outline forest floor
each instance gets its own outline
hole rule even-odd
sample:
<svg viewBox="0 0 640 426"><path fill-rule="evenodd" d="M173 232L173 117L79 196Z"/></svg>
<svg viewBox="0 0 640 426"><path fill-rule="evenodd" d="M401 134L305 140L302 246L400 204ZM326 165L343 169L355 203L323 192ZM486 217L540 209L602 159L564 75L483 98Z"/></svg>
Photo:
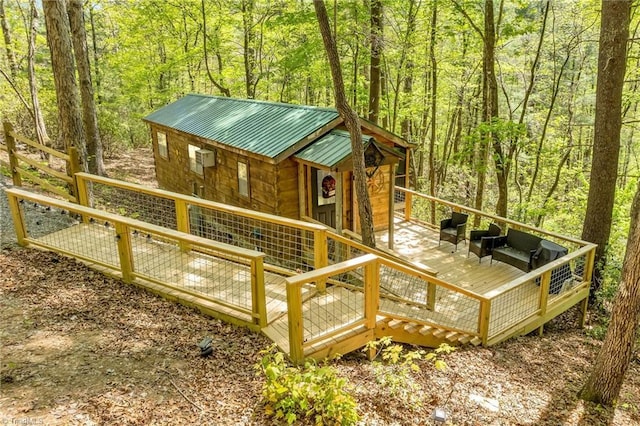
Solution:
<svg viewBox="0 0 640 426"><path fill-rule="evenodd" d="M260 401L263 379L254 368L260 352L271 344L264 336L205 316L99 273L81 263L56 254L5 244L0 253L0 424L144 425L149 424L266 425L275 423L265 416ZM357 403L362 425L431 425L430 417L435 407L443 407L451 425L640 425L640 361L637 355L631 363L617 406L609 409L578 400L576 394L586 379L601 343L577 326L577 312L572 309L546 326L544 336L533 334L489 348L464 347L442 357L449 367L441 373L425 361L419 361L420 368L397 392L377 384L374 366L359 351L333 362L340 375L346 378ZM154 185L154 171L149 150L136 150L108 160L109 172L112 177ZM214 353L208 358L200 358L197 344L205 335L213 338Z"/></svg>

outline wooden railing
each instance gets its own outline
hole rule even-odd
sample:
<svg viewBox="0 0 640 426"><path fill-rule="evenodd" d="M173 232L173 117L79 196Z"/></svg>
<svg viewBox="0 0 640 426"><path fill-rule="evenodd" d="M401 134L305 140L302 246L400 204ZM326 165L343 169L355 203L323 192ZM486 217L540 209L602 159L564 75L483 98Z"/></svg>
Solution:
<svg viewBox="0 0 640 426"><path fill-rule="evenodd" d="M44 248L87 261L120 273L125 282L133 282L137 279L142 279L159 285L167 289L193 295L222 307L222 311L236 313L236 318L258 328L266 327L267 320L263 260L264 253L232 246L121 216L33 193L12 187L6 191L15 226L18 242L22 246L31 245ZM243 276L250 276L249 305L219 296L213 296L205 291L192 290L186 285L175 284L182 278L195 275L194 267L176 262L172 265L173 278L169 280L157 272L166 267L159 260L141 258L140 248L134 248L133 239L145 241L145 237L160 245L163 252L173 250L180 259L185 250L208 254L196 257L198 268L206 273L204 277L198 276L197 281L205 279L208 273L215 282L224 269L219 267L220 261L246 271ZM76 225L95 228L103 232L110 229L109 237L99 243L83 240L80 234L77 241L61 235L58 239L55 232L40 238L31 238L29 230L29 221L25 221L24 202L36 203L42 214L82 217L88 224ZM153 262L153 268L143 267L144 260ZM101 253L107 251L107 256L91 253L92 248ZM108 252L117 253L115 257L108 256ZM221 283L212 282L212 287Z"/></svg>
<svg viewBox="0 0 640 426"><path fill-rule="evenodd" d="M447 325L446 329L470 336L486 336L489 322L489 299L440 280L430 274L422 274L415 270L372 254L367 254L333 265L287 278L287 292L290 358L295 362L301 362L307 353L314 353L314 346L341 335L349 335L343 339L362 339L359 335L353 335L354 330L368 336L364 331L376 329L376 318L381 314L388 318L410 321L417 325L428 325L436 327L446 327L437 319L454 314L466 314L464 305L447 304L441 301L430 309L424 309L424 317L418 318L400 314L384 308L382 301L385 297L381 288L381 277L385 266L405 274L418 278L428 285L438 289L439 294L446 298L446 292L450 290L457 300L463 297L471 301L466 307L467 311L475 312L475 320L465 328L459 328L454 324ZM327 293L326 300L334 300L333 295L337 287L359 295L355 297L348 307L334 307L330 302L323 304L321 295L316 313L313 306L308 306L303 314L302 288L306 285L316 284L320 282L331 282L333 286ZM334 318L342 315L348 317L349 321L341 321L339 327L330 327L315 333L309 323L319 320L315 317ZM332 277L348 274L360 269L363 270L362 286L358 286L337 282Z"/></svg>
<svg viewBox="0 0 640 426"><path fill-rule="evenodd" d="M259 328L267 326L263 271L268 270L287 276L288 319L291 357L296 360L323 344L342 339L358 345L363 337L357 330L374 330L377 315L474 336L487 346L515 334L521 334L539 327L557 314L582 301L585 313L595 250L594 244L552 233L402 188L408 204L404 212L410 220L417 220L411 214L412 202L419 198L452 209L478 215L484 219L531 231L577 247L566 256L533 271L485 295L479 295L438 278L437 271L406 261L400 261L380 251L374 251L350 238L333 233L323 226L262 213L139 185L78 172L75 176L80 206L15 189L8 192L20 244L37 245L87 260L120 272L125 280L144 279L172 288L173 284L137 269L132 252L132 233L141 232L170 243L184 253L197 252L247 265L252 276L250 308L214 298L209 300L237 313L250 316L250 323ZM92 220L113 224L118 260L116 264L102 262L77 251L52 246L36 238L30 238L19 200L27 200L75 213L88 227ZM228 238L232 245L194 235L201 231L194 229L194 211L208 221L224 224L225 229L215 229L214 236ZM306 249L310 254L309 264L297 259L288 267L275 263L270 251L289 247L291 256L303 257ZM310 323L318 324L313 308L341 320L324 328L310 328ZM334 291L341 291L347 301L341 311L328 299ZM93 209L91 196L101 193L112 198L96 204L110 212ZM303 301L302 288L312 282L318 295ZM561 280L562 290L550 293L551 287ZM405 311L398 310L389 302L413 308ZM249 243L258 247L260 252L241 246ZM570 276L559 275L559 271L569 271ZM246 242L237 236L248 235ZM142 208L137 202L148 203Z"/></svg>
<svg viewBox="0 0 640 426"><path fill-rule="evenodd" d="M22 186L22 178L37 184L47 191L51 192L72 202L77 202L76 196L77 191L73 175L81 171L79 154L75 147L68 148L68 153L60 152L16 133L10 123L3 122L6 145L0 144L0 150L8 152L9 164L4 163L9 167L14 186ZM69 174L54 169L43 163L32 159L20 152L17 147L17 142L23 143L41 152L64 161L69 166ZM22 165L23 163L49 176L49 179L43 178ZM66 188L56 185L50 181L51 177L69 188Z"/></svg>
<svg viewBox="0 0 640 426"><path fill-rule="evenodd" d="M415 206L415 202L421 200L433 203L438 207L446 207L452 211L463 212L487 221L494 222L516 229L534 233L559 241L570 243L578 247L583 247L590 244L586 241L552 232L513 220L488 213L466 206L441 199L409 189L395 186L396 193L403 193L405 197L404 204L404 219L408 221L414 221L424 223L431 227L437 228L440 225L438 220L433 221L428 218L422 217L418 217L414 214Z"/></svg>
<svg viewBox="0 0 640 426"><path fill-rule="evenodd" d="M474 209L466 206L444 200L401 187L396 187L396 192L404 194L404 219L425 224L437 230L440 222L431 216L433 211L446 209L442 217L446 217L450 211L463 212L476 217L480 221L500 223L500 225L536 234L544 238L551 239L570 248L570 253L562 257L496 289L485 295L490 300L486 308L491 319L486 325L486 331L482 336L484 344L496 343L511 335L520 328L533 329L551 319L559 313L580 302L582 314L581 323L585 320L589 289L594 266L594 260L596 245L579 239L563 235ZM571 278L574 282L569 286L561 286L557 283L553 283L561 288L560 294L549 298L552 276L563 270L572 270L576 273ZM525 293L527 286L539 285L536 299L531 299L527 308L510 311L509 304L523 307L517 293ZM415 217L415 203L421 200L436 208L424 209L424 216Z"/></svg>

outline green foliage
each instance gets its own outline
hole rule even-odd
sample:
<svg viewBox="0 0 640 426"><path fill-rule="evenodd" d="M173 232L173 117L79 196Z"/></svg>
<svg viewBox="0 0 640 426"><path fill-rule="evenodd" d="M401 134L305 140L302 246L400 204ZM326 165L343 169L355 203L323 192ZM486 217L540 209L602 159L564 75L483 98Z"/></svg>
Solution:
<svg viewBox="0 0 640 426"><path fill-rule="evenodd" d="M419 407L423 404L423 390L421 386L414 378L414 374L418 373L421 369L418 362L424 360L428 362L438 371L443 371L447 369L447 364L439 356L453 352L456 348L444 343L432 352L428 353L424 350L405 351L403 346L399 344L393 344L390 337L386 336L378 340L369 342L363 350L368 351L372 350L376 351L373 364L376 381L390 396L398 399L410 408ZM380 362L375 360L381 358Z"/></svg>
<svg viewBox="0 0 640 426"><path fill-rule="evenodd" d="M318 425L328 424L345 425L353 425L358 421L357 406L355 401L348 391L349 385L346 379L339 377L335 369L328 365L318 365L312 361L307 361L303 367L289 366L285 359L285 355L272 346L261 352L262 357L256 368L259 374L263 374L266 380L262 390L265 413L279 420L291 424L299 420L311 421Z"/></svg>

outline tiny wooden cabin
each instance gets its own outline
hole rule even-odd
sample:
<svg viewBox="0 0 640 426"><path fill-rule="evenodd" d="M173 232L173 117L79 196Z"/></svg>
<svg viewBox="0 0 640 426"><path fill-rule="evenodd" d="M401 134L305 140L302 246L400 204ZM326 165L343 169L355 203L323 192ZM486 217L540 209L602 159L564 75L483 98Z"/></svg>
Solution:
<svg viewBox="0 0 640 426"><path fill-rule="evenodd" d="M143 119L151 126L157 179L161 188L249 209L296 219L312 219L340 230L347 229L359 232L359 222L353 182L350 138L336 109L190 94L158 110ZM405 181L409 143L401 138L361 118L367 175L376 231L386 229L393 217L393 184Z"/></svg>

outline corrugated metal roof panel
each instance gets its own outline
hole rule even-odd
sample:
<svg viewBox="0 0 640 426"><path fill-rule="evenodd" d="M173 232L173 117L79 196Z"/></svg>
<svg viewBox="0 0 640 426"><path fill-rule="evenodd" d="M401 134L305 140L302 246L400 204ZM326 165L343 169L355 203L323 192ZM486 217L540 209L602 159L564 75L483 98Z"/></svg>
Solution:
<svg viewBox="0 0 640 426"><path fill-rule="evenodd" d="M145 117L145 120L172 128L177 130L271 158L275 157L312 133L338 117L337 111L333 109L260 101L190 94L164 107Z"/></svg>
<svg viewBox="0 0 640 426"><path fill-rule="evenodd" d="M336 166L351 154L351 142L349 133L345 131L335 129L330 132L318 140L295 155L295 158L311 163L325 167L332 168ZM363 138L363 143L369 142L373 137L364 135Z"/></svg>

